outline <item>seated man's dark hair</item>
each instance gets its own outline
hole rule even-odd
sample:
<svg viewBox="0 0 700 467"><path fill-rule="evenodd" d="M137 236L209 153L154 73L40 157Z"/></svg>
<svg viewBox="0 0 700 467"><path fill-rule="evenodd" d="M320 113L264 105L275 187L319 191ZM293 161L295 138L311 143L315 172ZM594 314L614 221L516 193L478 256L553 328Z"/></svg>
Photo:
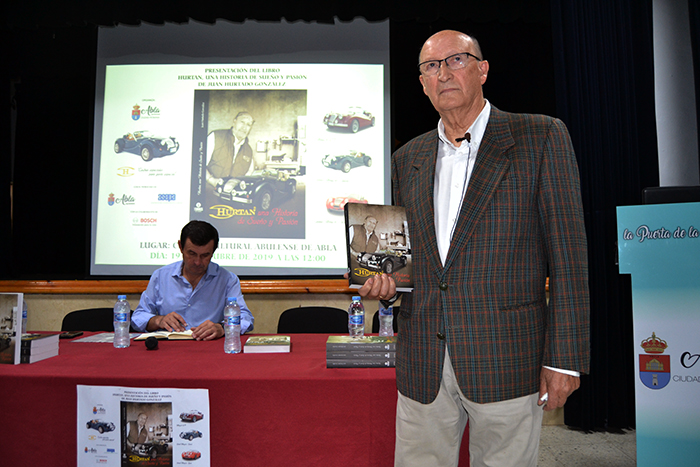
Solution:
<svg viewBox="0 0 700 467"><path fill-rule="evenodd" d="M203 221L193 220L183 227L180 238L181 246L184 248L186 240L189 238L194 245L203 246L207 244L212 240L214 240L214 251L218 248L219 238L219 234L215 227L208 223Z"/></svg>

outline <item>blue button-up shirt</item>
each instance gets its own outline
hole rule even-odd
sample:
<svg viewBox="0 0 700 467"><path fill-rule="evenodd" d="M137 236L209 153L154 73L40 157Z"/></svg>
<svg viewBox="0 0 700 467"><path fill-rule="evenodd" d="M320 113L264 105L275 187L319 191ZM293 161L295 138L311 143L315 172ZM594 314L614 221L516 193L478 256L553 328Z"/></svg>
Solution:
<svg viewBox="0 0 700 467"><path fill-rule="evenodd" d="M139 304L132 316L132 326L137 330L145 333L148 320L157 315L166 315L174 311L182 316L190 327L198 326L207 320L217 323L223 323L223 311L227 297L236 297L241 310L241 333L253 331L254 319L244 300L238 277L215 263L210 262L206 274L202 277L194 290L189 282L182 274L182 260L156 270L151 277L146 291L142 293Z"/></svg>

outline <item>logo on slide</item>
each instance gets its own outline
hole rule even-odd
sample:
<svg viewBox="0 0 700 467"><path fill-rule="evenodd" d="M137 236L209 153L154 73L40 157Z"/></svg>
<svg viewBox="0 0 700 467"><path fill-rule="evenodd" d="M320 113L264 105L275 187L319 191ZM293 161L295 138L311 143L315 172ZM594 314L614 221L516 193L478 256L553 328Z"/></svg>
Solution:
<svg viewBox="0 0 700 467"><path fill-rule="evenodd" d="M139 120L139 119L141 115L140 106L137 104L133 106L132 115L132 119L135 121Z"/></svg>
<svg viewBox="0 0 700 467"><path fill-rule="evenodd" d="M653 390L665 388L670 380L670 355L662 355L668 346L665 340L659 339L652 331L652 336L642 341L640 346L644 349L645 354L639 354L639 361L640 379L645 386Z"/></svg>

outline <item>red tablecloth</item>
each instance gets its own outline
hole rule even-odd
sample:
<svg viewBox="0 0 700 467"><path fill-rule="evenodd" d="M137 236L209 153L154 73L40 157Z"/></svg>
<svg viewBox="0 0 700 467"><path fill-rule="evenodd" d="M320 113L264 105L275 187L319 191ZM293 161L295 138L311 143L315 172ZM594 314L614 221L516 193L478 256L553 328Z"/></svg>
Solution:
<svg viewBox="0 0 700 467"><path fill-rule="evenodd" d="M147 351L143 342L133 342L128 349L115 349L112 345L61 341L59 356L31 364L15 365L0 365L0 409L6 432L17 436L2 436L0 455L3 465L72 466L76 464L77 384L154 388L204 388L209 389L212 466L254 465L259 466L370 466L385 467L393 465L396 392L394 369L326 369L325 364L325 342L328 335L312 334L293 334L291 353L227 355L223 351L223 340L207 342L183 341L159 341L159 350Z"/></svg>

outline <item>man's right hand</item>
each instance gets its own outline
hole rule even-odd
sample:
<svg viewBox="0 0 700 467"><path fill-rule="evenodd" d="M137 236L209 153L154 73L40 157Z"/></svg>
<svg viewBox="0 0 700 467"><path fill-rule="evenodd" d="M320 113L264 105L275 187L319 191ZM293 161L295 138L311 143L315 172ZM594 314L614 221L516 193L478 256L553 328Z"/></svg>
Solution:
<svg viewBox="0 0 700 467"><path fill-rule="evenodd" d="M164 329L171 332L175 331L180 332L185 331L187 323L184 318L174 311L166 315L158 315L153 317L147 322L147 331L156 331L160 329Z"/></svg>

